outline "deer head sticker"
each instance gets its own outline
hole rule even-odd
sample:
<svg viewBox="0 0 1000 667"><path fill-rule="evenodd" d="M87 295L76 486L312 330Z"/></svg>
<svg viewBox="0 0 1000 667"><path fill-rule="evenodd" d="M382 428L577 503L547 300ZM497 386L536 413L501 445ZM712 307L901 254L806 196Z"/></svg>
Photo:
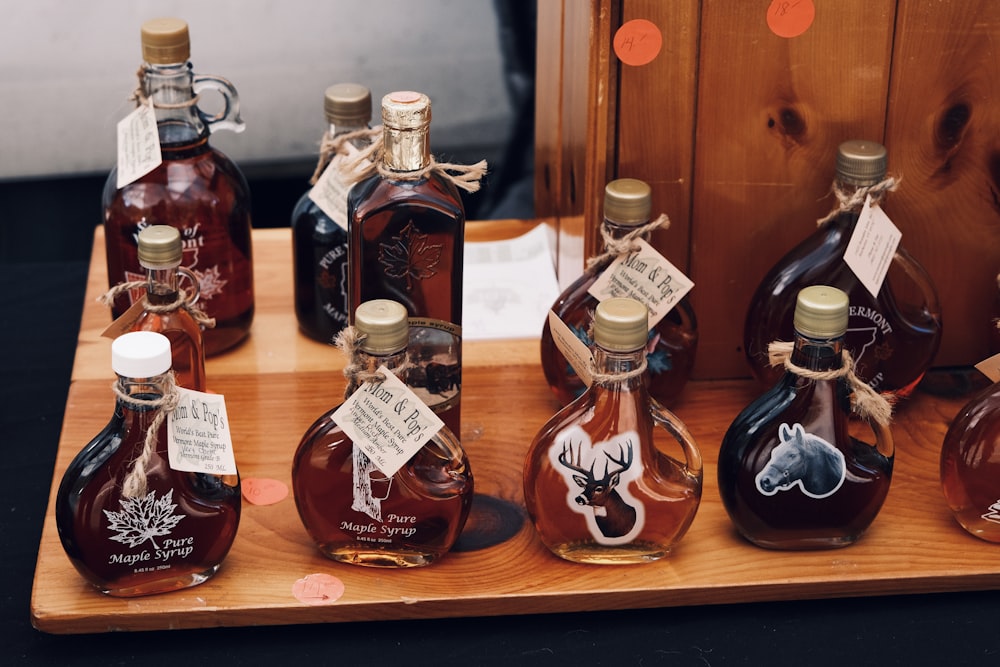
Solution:
<svg viewBox="0 0 1000 667"><path fill-rule="evenodd" d="M611 440L592 445L589 435L575 426L559 436L548 453L555 469L560 472L567 485L567 505L574 511L584 516L591 534L596 541L602 544L623 544L632 541L643 527L645 511L642 504L628 490L629 483L641 475L641 465L637 434L633 432L621 434Z"/></svg>

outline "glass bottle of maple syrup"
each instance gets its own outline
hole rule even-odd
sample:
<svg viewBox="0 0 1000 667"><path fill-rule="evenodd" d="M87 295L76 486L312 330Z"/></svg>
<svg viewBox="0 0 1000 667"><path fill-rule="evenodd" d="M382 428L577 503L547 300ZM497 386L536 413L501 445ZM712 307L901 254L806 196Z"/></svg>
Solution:
<svg viewBox="0 0 1000 667"><path fill-rule="evenodd" d="M461 439L462 276L463 272L465 211L456 186L441 172L433 168L429 144L431 104L426 94L404 91L387 94L382 100L383 142L378 172L355 185L349 195L350 268L349 303L352 310L372 299L393 299L405 305L410 317L410 358L417 367L410 374L411 385L422 400L436 411L455 435Z"/></svg>
<svg viewBox="0 0 1000 667"><path fill-rule="evenodd" d="M162 163L149 173L119 187L117 167L111 171L104 188L102 199L109 285L141 279L145 275L137 256L137 233L147 226L160 223L178 228L184 244L184 265L199 278L201 306L217 325L204 333L205 353L210 356L234 346L248 336L254 312L254 295L251 244L251 209L249 188L243 175L233 161L209 144L209 134L217 129L243 130L237 93L229 82L217 77L193 74L189 60L190 46L187 24L183 20L169 18L146 21L141 30L143 59L138 96L151 101L155 111ZM198 108L199 94L209 91L221 94L225 109L211 117ZM112 308L114 318L129 308L129 295L121 295Z"/></svg>
<svg viewBox="0 0 1000 667"><path fill-rule="evenodd" d="M303 524L323 555L338 562L375 567L415 567L434 563L448 552L463 529L472 502L474 483L468 459L458 440L445 425L393 475L386 475L335 421L336 407L320 416L306 431L293 457L292 478L296 506ZM400 303L389 300L375 300L364 303L356 311L353 326L361 341L345 396L349 396L370 386L375 396L377 381L368 380L382 368L405 379L409 330L407 311Z"/></svg>
<svg viewBox="0 0 1000 667"><path fill-rule="evenodd" d="M840 204L815 232L790 251L766 274L750 301L744 329L744 350L754 376L768 387L780 378L781 372L768 364L767 346L774 340L790 341L793 334L792 320L796 294L804 287L814 284L834 286L846 292L850 301L850 312L845 344L855 360L855 372L874 389L904 397L910 394L932 363L941 341L941 312L934 286L924 268L899 245L877 297L873 297L844 260L845 253L862 211L866 196L871 194L873 207L883 197L887 182L887 152L883 145L871 141L851 140L839 145L834 189Z"/></svg>
<svg viewBox="0 0 1000 667"><path fill-rule="evenodd" d="M325 136L317 170L324 172L314 183L314 187L299 199L291 215L295 310L299 328L305 335L321 342L331 343L335 335L349 323L348 294L348 236L347 197L351 184L339 173L338 165L342 160L370 143L370 138L357 132L367 128L371 119L371 92L364 86L352 83L342 83L327 88L324 98L324 110L329 126ZM350 139L346 135L358 135Z"/></svg>
<svg viewBox="0 0 1000 667"><path fill-rule="evenodd" d="M648 332L647 351L649 394L665 406L670 406L680 394L690 377L694 364L698 339L696 317L689 299L685 296ZM652 199L649 185L638 179L625 178L612 181L605 187L603 230L608 237L620 240L627 234L650 221ZM609 255L590 267L559 296L551 309L584 345L591 346L589 330L598 300L589 290L616 257ZM555 343L548 319L545 320L541 336L541 364L549 387L564 406L582 394L587 387Z"/></svg>
<svg viewBox="0 0 1000 667"><path fill-rule="evenodd" d="M850 359L844 353L844 339L849 321L847 293L828 286L810 286L799 291L794 314L795 341L783 374L776 385L745 408L730 425L721 444L717 471L719 490L726 510L739 533L756 546L777 549L817 549L839 547L854 543L874 521L889 490L893 464L893 441L887 425L875 420L851 419L852 403L861 387L849 383ZM886 401L871 391L871 400ZM875 436L874 446L862 440Z"/></svg>
<svg viewBox="0 0 1000 667"><path fill-rule="evenodd" d="M56 493L55 512L59 538L72 564L91 586L110 596L130 597L170 591L200 584L216 574L234 540L240 519L241 503L238 477L174 471L170 468L167 450L167 421L163 410L175 388L170 370L171 353L169 340L160 333L144 331L125 333L112 341L112 366L118 377L115 387L117 398L114 413L106 427L87 444L68 466ZM150 430L155 439L146 443Z"/></svg>
<svg viewBox="0 0 1000 667"><path fill-rule="evenodd" d="M995 383L976 394L961 410L950 424L943 443L940 458L940 480L944 497L957 522L970 534L990 542L1000 542L1000 383Z"/></svg>
<svg viewBox="0 0 1000 667"><path fill-rule="evenodd" d="M610 298L597 305L594 318L594 375L592 384L580 397L553 416L534 437L525 460L523 478L526 507L542 542L557 556L573 562L605 564L641 563L666 557L690 527L700 503L702 484L702 458L692 437L680 419L651 399L645 384L648 318L646 305L630 298ZM668 454L677 449L680 459Z"/></svg>
<svg viewBox="0 0 1000 667"><path fill-rule="evenodd" d="M182 257L182 243L178 229L165 225L154 225L143 229L138 236L138 261L147 273L143 311L129 327L129 331L153 331L165 335L170 342L172 354L172 368L179 386L202 391L206 389L205 357L201 326L188 308L196 302L198 297L198 282L189 274L193 287L193 294L182 293L179 288L180 264Z"/></svg>

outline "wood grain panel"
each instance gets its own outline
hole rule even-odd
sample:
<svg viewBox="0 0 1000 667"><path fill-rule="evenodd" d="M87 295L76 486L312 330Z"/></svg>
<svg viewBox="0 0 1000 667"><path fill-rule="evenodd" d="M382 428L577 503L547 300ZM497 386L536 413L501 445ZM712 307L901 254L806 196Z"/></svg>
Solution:
<svg viewBox="0 0 1000 667"><path fill-rule="evenodd" d="M817 2L816 20L803 35L789 39L775 36L766 25L767 3L749 3L736 0L703 0L702 9L693 205L692 276L697 288L691 294L699 318L700 341L695 373L698 377L743 377L749 372L742 353L742 328L751 294L767 270L797 242L815 230L815 221L834 205L827 195L833 178L836 149L840 142L854 138L883 139L895 3L891 0L846 0L835 3Z"/></svg>
<svg viewBox="0 0 1000 667"><path fill-rule="evenodd" d="M886 210L903 233L903 244L928 270L937 286L943 309L944 334L936 365L971 364L986 357L1000 262L1000 3L985 0L945 4L928 0L900 0L894 53L886 140L891 170L902 177L901 185L886 204Z"/></svg>

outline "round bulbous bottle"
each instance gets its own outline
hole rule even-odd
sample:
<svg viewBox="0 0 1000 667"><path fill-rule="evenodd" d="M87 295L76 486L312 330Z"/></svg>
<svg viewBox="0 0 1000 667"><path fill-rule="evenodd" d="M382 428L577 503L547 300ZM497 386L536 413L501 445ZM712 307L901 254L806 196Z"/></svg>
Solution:
<svg viewBox="0 0 1000 667"><path fill-rule="evenodd" d="M321 342L332 343L333 337L349 323L348 292L348 224L347 197L351 184L337 173L313 183L323 192L308 191L301 196L291 214L295 311L300 330L308 337ZM352 83L340 83L326 89L324 99L324 108L328 125L317 171L338 168L337 163L352 151L356 152L370 143L370 137L357 132L367 128L371 118L371 92L364 86ZM345 138L349 134L357 136L352 139Z"/></svg>
<svg viewBox="0 0 1000 667"><path fill-rule="evenodd" d="M180 231L184 246L184 264L199 280L201 308L216 321L216 326L204 333L205 354L211 356L234 346L248 337L254 313L250 191L242 172L231 159L208 143L211 132L222 129L240 132L245 128L239 113L239 97L234 87L223 78L193 73L189 60L190 43L187 23L179 19L163 18L144 22L141 32L143 58L138 95L153 102L163 163L145 175L118 188L116 166L109 175L104 186L102 201L109 287L145 277L137 255L137 235L144 227L155 224L171 225ZM197 107L200 92L215 92L223 99L223 110L210 116ZM123 293L112 306L113 317L118 318L130 305L129 296Z"/></svg>
<svg viewBox="0 0 1000 667"><path fill-rule="evenodd" d="M942 445L940 460L940 481L945 499L957 522L970 534L989 542L1000 542L1000 382L981 390L965 405L950 424Z"/></svg>
<svg viewBox="0 0 1000 667"><path fill-rule="evenodd" d="M668 408L676 401L690 377L696 356L698 337L695 311L686 295L649 331L646 344L649 390L651 396ZM623 178L606 184L602 227L605 235L617 240L651 220L651 187L639 179ZM609 254L589 268L558 297L551 309L585 345L591 346L590 331L594 310L600 301L588 291L616 257ZM587 387L555 343L548 319L545 320L541 335L541 364L548 385L562 405L566 405L581 395Z"/></svg>
<svg viewBox="0 0 1000 667"><path fill-rule="evenodd" d="M443 557L453 546L466 522L473 498L474 482L469 460L455 435L445 426L391 476L384 474L335 422L336 407L321 415L305 432L295 452L292 467L293 490L298 514L322 555L339 562L362 566L403 568L429 565ZM370 377L382 367L405 377L409 331L407 311L399 302L381 299L366 302L355 310L354 327L361 341L345 396L363 388L361 377Z"/></svg>
<svg viewBox="0 0 1000 667"><path fill-rule="evenodd" d="M816 549L846 546L858 540L876 518L889 490L893 466L893 440L887 424L873 419L852 419L852 402L866 386L858 378L852 386L848 375L851 371L850 357L844 353L844 335L848 325L848 297L843 291L827 286L809 286L798 293L794 315L795 338L783 375L775 385L743 410L730 425L721 444L717 471L719 491L725 508L737 531L754 545L776 549ZM887 405L882 397L869 390L864 398ZM874 434L875 445L862 440Z"/></svg>
<svg viewBox="0 0 1000 667"><path fill-rule="evenodd" d="M702 486L702 458L694 440L681 420L650 398L645 382L648 318L646 305L628 298L610 298L597 305L594 320L594 381L581 396L553 416L532 440L524 465L523 480L526 506L537 533L546 547L559 557L573 562L606 564L643 563L668 556L691 525L700 503ZM680 459L668 454L676 450Z"/></svg>
<svg viewBox="0 0 1000 667"><path fill-rule="evenodd" d="M839 145L834 190L840 201L838 208L808 237L781 258L765 276L750 300L744 328L744 350L753 375L765 386L771 386L780 378L782 371L768 364L768 346L773 340L790 341L793 335L793 316L796 294L805 287L816 284L833 286L847 293L850 303L849 322L844 344L854 358L856 374L876 390L904 397L911 393L932 363L940 344L942 331L941 312L935 288L927 272L902 246L898 246L877 297L873 297L844 260L845 253L862 211L866 194L870 194L874 205L884 196L887 183L887 153L885 147L875 142L852 140Z"/></svg>
<svg viewBox="0 0 1000 667"><path fill-rule="evenodd" d="M212 577L219 569L235 538L242 510L238 475L217 475L171 470L167 450L167 421L163 411L174 388L169 340L160 333L142 331L123 334L112 342L112 365L117 375L115 411L107 426L76 455L63 475L55 498L55 517L61 544L74 567L92 587L110 596L129 597L165 592L197 585ZM151 443L146 440L150 430L156 436Z"/></svg>

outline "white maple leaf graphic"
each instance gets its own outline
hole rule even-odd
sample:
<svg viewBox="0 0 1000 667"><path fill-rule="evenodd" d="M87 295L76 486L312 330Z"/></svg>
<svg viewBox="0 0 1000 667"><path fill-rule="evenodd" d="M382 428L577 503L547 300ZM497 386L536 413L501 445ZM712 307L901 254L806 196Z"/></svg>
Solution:
<svg viewBox="0 0 1000 667"><path fill-rule="evenodd" d="M215 296L222 293L224 287L228 281L222 279L218 264L204 271L193 270L198 279L199 287L199 294L201 299L209 300Z"/></svg>
<svg viewBox="0 0 1000 667"><path fill-rule="evenodd" d="M122 512L103 511L109 521L109 530L118 532L110 538L133 548L147 541L151 542L154 548L159 548L153 538L157 536L169 535L174 527L186 516L182 514L173 514L178 505L172 503L173 488L156 501L154 490L143 497L134 499L119 499Z"/></svg>

